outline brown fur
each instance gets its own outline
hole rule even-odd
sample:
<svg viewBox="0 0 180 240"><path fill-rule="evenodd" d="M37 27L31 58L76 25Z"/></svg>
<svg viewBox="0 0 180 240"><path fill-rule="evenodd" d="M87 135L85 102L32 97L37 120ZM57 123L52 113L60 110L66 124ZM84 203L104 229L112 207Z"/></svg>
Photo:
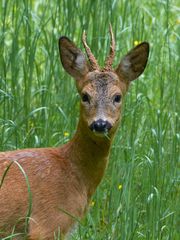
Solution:
<svg viewBox="0 0 180 240"><path fill-rule="evenodd" d="M41 239L46 240L52 240L55 233L60 229L62 235L66 235L69 231L77 219L81 219L85 213L92 195L95 191L103 176L105 171L114 134L117 128L120 119L121 103L113 103L114 95L118 94L123 97L128 88L130 81L140 75L144 71L148 56L148 44L144 43L130 52L121 62L116 71L105 72L96 70L91 72L89 70L89 65L83 53L68 38L64 37L60 39L60 53L62 63L66 71L76 79L76 84L79 94L88 94L90 100L89 103L81 101L80 113L80 117L76 133L71 141L61 147L55 148L27 149L0 153L0 175L1 179L9 164L12 163L2 183L0 190L0 238L7 236L14 230L15 233L23 233L25 228L25 221L29 205L29 195L26 181L24 176L17 163L18 162L24 170L28 178L32 195L32 207L31 216L27 230L28 239L35 240ZM101 118L109 122L112 126L106 136L92 131L89 127L92 122ZM24 239L24 235L15 238L17 239Z"/></svg>

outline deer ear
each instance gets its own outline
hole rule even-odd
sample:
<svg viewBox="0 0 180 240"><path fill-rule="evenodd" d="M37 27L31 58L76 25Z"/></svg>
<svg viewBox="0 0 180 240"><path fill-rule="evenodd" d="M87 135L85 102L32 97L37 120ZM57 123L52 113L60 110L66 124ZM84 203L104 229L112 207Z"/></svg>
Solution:
<svg viewBox="0 0 180 240"><path fill-rule="evenodd" d="M76 79L77 79L81 78L87 74L89 70L88 68L88 64L86 60L85 56L81 50L77 48L73 42L66 37L61 37L59 40L59 48L61 61L64 68L68 73Z"/></svg>
<svg viewBox="0 0 180 240"><path fill-rule="evenodd" d="M128 54L123 57L119 65L116 70L116 72L117 74L122 76L125 77L126 80L131 81L135 79L140 76L143 72L146 66L148 58L149 52L149 45L147 42L143 42L131 50Z"/></svg>

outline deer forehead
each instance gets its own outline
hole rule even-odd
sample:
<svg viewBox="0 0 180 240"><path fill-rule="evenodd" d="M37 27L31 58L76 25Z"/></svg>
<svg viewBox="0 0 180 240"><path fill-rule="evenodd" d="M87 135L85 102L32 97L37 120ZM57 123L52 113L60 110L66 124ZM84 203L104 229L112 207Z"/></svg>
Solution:
<svg viewBox="0 0 180 240"><path fill-rule="evenodd" d="M91 93L94 95L102 95L105 97L112 94L117 92L120 93L121 93L121 91L118 77L115 73L111 72L103 72L95 71L87 74L85 85L83 89L83 90Z"/></svg>

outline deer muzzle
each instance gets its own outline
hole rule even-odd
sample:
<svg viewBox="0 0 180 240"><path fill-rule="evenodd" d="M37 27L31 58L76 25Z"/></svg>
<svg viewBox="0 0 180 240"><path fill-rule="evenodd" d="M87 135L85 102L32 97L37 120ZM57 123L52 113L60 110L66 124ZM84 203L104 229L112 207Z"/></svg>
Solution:
<svg viewBox="0 0 180 240"><path fill-rule="evenodd" d="M112 125L107 121L100 119L99 119L95 121L90 125L90 129L94 132L101 133L105 133L109 132L109 131L112 127Z"/></svg>

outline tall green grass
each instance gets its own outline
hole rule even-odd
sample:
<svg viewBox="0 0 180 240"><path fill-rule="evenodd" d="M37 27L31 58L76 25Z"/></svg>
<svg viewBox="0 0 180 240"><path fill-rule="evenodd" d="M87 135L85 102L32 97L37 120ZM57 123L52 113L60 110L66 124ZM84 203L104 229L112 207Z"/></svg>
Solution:
<svg viewBox="0 0 180 240"><path fill-rule="evenodd" d="M143 239L150 240L178 240L180 235L178 216L180 207L178 162L180 154L179 111L180 100L179 83L179 64L180 46L179 42L180 26L180 19L178 15L180 8L177 0L156 1L136 0L129 1L123 0L103 1L83 0L56 0L52 1L34 0L2 0L0 4L0 150L13 150L19 148L51 146L57 146L66 142L74 133L79 113L78 96L75 89L74 81L63 70L59 60L58 45L58 36L65 35L74 40L77 45L82 48L81 37L83 29L87 32L89 45L102 66L109 49L109 42L108 27L111 22L116 38L116 51L115 66L119 63L120 57L133 47L135 41L149 41L151 48L149 62L146 70L139 80L133 82L125 100L122 122L113 145L108 168L105 176L92 201L89 213L72 235L72 239L100 240L104 239L119 240Z"/></svg>

